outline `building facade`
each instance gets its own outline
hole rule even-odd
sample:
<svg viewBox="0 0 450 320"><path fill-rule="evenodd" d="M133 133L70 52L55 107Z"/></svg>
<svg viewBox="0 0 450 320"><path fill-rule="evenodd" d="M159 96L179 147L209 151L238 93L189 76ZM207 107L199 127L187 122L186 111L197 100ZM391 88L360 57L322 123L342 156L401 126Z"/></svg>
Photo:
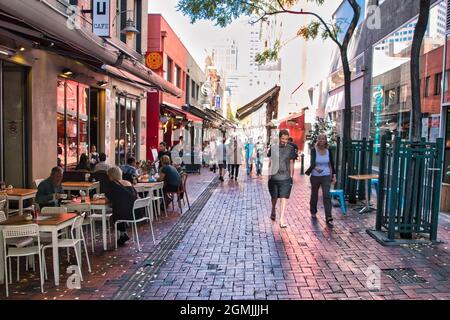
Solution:
<svg viewBox="0 0 450 320"><path fill-rule="evenodd" d="M92 14L91 1L78 1L64 2L58 1L32 2L22 1L1 1L0 6L0 80L1 153L0 166L1 180L18 187L32 186L35 179L47 177L51 168L58 164L66 170L74 168L82 153L88 153L91 146L96 145L98 152L105 152L109 164L124 164L127 157L146 158L146 94L153 86L177 96L181 92L145 67L142 51L147 45L146 1L135 0L101 1L110 7L105 12L107 19L104 25L109 26L109 33L99 36L93 26ZM127 22L135 28L136 32L124 33Z"/></svg>

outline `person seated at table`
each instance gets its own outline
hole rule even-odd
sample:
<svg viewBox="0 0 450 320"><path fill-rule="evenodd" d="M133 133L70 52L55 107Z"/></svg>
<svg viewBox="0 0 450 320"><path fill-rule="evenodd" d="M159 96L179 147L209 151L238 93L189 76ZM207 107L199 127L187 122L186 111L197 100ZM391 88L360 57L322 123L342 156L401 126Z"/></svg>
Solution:
<svg viewBox="0 0 450 320"><path fill-rule="evenodd" d="M78 171L86 171L86 172L90 171L90 169L89 158L87 154L83 153L82 153L80 157L80 159L78 165L77 165L75 170Z"/></svg>
<svg viewBox="0 0 450 320"><path fill-rule="evenodd" d="M54 167L51 171L51 175L46 179L39 184L38 189L36 196L36 202L41 208L46 207L53 207L58 206L59 194L63 194L63 190L61 185L63 176L63 172L62 168L58 167Z"/></svg>
<svg viewBox="0 0 450 320"><path fill-rule="evenodd" d="M103 171L107 172L106 171L112 167L108 164L106 162L107 157L105 153L103 153L103 152L99 154L99 163L96 164L94 170L94 172Z"/></svg>
<svg viewBox="0 0 450 320"><path fill-rule="evenodd" d="M123 166L121 166L121 168L123 175L124 180L126 180L132 183L139 177L139 175L137 171L136 163L136 159L133 157L131 157L127 159L127 164Z"/></svg>
<svg viewBox="0 0 450 320"><path fill-rule="evenodd" d="M120 220L133 220L133 207L134 203L138 197L136 191L130 182L126 180L123 180L123 174L121 168L113 166L107 172L110 182L110 187L105 196L111 201L113 213L112 214L113 222ZM119 223L117 226L120 236L118 240L118 245L122 247L129 238L126 232L126 223ZM135 212L136 219L142 218L145 214L145 209Z"/></svg>
<svg viewBox="0 0 450 320"><path fill-rule="evenodd" d="M159 162L164 155L168 156L172 164L171 152L168 150L166 142L161 142L159 145L159 146L158 158Z"/></svg>
<svg viewBox="0 0 450 320"><path fill-rule="evenodd" d="M176 168L170 164L170 158L167 156L163 156L161 159L161 167L159 175L158 182L164 182L163 192L164 194L166 205L168 205L173 199L167 195L170 193L176 193L181 183L181 177Z"/></svg>

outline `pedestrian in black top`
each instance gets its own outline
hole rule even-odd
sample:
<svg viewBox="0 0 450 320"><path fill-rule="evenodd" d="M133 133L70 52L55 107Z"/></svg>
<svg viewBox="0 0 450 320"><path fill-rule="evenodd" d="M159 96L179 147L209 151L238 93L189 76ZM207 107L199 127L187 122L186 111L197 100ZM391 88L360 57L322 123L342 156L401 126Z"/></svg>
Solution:
<svg viewBox="0 0 450 320"><path fill-rule="evenodd" d="M296 156L294 149L291 145L288 144L289 132L286 130L281 130L279 134L279 143L271 146L267 156L270 158L269 167L269 173L270 177L268 183L269 190L272 200L272 208L271 219L275 221L276 217L276 205L279 198L280 200L280 228L286 228L284 217L286 207L287 199L289 199L293 183L294 169L294 160Z"/></svg>
<svg viewBox="0 0 450 320"><path fill-rule="evenodd" d="M168 150L167 145L165 142L161 142L159 145L158 160L160 161L163 156L165 155L169 157L170 161L170 163L172 163L171 152Z"/></svg>
<svg viewBox="0 0 450 320"><path fill-rule="evenodd" d="M331 184L336 182L336 174L334 165L332 152L328 148L328 143L326 134L320 134L318 137L316 147L311 150L311 164L309 168L304 174L311 175L311 189L310 210L312 218L316 218L318 197L319 188L322 187L324 205L325 209L326 221L329 226L332 226L332 206L330 193Z"/></svg>
<svg viewBox="0 0 450 320"><path fill-rule="evenodd" d="M120 220L133 220L133 209L134 203L138 197L136 191L130 182L122 179L122 170L118 167L111 167L107 172L110 182L110 187L109 187L106 195L112 205L113 215L112 213L113 222ZM126 232L126 223L120 223L117 225L120 235L118 241L118 245L121 246L125 244L125 242L129 240L129 237ZM142 218L145 214L145 210L138 210L135 214L136 219Z"/></svg>

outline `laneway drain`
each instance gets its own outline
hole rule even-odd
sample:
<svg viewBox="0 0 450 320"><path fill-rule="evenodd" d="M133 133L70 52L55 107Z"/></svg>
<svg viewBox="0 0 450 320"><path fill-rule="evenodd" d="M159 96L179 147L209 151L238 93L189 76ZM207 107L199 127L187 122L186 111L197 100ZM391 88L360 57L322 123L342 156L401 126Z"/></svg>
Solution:
<svg viewBox="0 0 450 320"><path fill-rule="evenodd" d="M423 278L419 276L418 275L414 269L410 268L399 268L397 269L383 269L382 271L389 277L393 279L397 282L397 284L403 285L412 284L417 284L426 283L427 281Z"/></svg>
<svg viewBox="0 0 450 320"><path fill-rule="evenodd" d="M184 213L166 236L157 247L155 251L150 254L142 263L138 271L127 279L125 284L114 295L113 300L137 300L142 299L142 294L153 284L153 280L158 279L158 273L161 267L170 257L173 251L182 240L208 201L219 184L219 181L216 177L210 184L194 202L191 206L191 210Z"/></svg>

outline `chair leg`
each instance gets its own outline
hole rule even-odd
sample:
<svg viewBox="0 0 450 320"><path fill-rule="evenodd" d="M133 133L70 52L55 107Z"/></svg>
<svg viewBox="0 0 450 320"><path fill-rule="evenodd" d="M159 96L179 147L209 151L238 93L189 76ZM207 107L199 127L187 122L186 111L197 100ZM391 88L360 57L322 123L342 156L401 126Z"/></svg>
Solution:
<svg viewBox="0 0 450 320"><path fill-rule="evenodd" d="M30 260L29 262L29 258L30 257L26 256L26 271L28 271L29 264Z"/></svg>
<svg viewBox="0 0 450 320"><path fill-rule="evenodd" d="M20 257L17 257L17 282L21 281L20 280L20 267L19 263L20 261Z"/></svg>
<svg viewBox="0 0 450 320"><path fill-rule="evenodd" d="M45 249L43 249L42 252L42 257L41 257L43 265L44 273L45 280L48 280L47 266L46 264L45 253Z"/></svg>
<svg viewBox="0 0 450 320"><path fill-rule="evenodd" d="M107 221L107 231L109 234L109 240L110 244L112 242L111 229L111 223L109 218Z"/></svg>
<svg viewBox="0 0 450 320"><path fill-rule="evenodd" d="M188 204L188 206L189 212L191 210L190 205L189 199L186 191L185 194L186 200Z"/></svg>
<svg viewBox="0 0 450 320"><path fill-rule="evenodd" d="M91 242L91 246L92 252L93 254L95 251L94 241L95 239L95 221L93 220L91 220L90 223Z"/></svg>
<svg viewBox="0 0 450 320"><path fill-rule="evenodd" d="M12 272L11 261L11 257L9 257L9 274L10 284L12 284Z"/></svg>
<svg viewBox="0 0 450 320"><path fill-rule="evenodd" d="M80 262L80 256L79 258L76 246L72 247L74 248L75 254L76 259L79 272L80 280L83 281L85 280L83 280L82 271L80 265L81 265Z"/></svg>
<svg viewBox="0 0 450 320"><path fill-rule="evenodd" d="M8 276L8 259L6 255L6 251L5 254L4 262L5 268L5 281L6 297L10 296L9 295L8 288L9 281Z"/></svg>
<svg viewBox="0 0 450 320"><path fill-rule="evenodd" d="M41 293L45 292L44 291L43 286L44 282L44 278L42 265L42 261L40 251L38 255L39 261L40 278L41 288Z"/></svg>
<svg viewBox="0 0 450 320"><path fill-rule="evenodd" d="M137 250L138 251L140 252L141 250L139 240L137 228L137 226L136 222L132 223L134 224L134 229L136 234Z"/></svg>
<svg viewBox="0 0 450 320"><path fill-rule="evenodd" d="M83 241L85 253L87 261L88 267L88 269L90 273L92 272L90 264L90 260L89 260L87 248L85 239L83 236Z"/></svg>
<svg viewBox="0 0 450 320"><path fill-rule="evenodd" d="M36 272L36 267L35 258L33 255L31 258L33 265L33 272Z"/></svg>
<svg viewBox="0 0 450 320"><path fill-rule="evenodd" d="M347 212L346 207L344 196L342 194L340 195L341 209L343 213L343 215L346 215Z"/></svg>
<svg viewBox="0 0 450 320"><path fill-rule="evenodd" d="M117 250L117 239L118 241L117 232L117 223L114 223L115 235L115 250Z"/></svg>
<svg viewBox="0 0 450 320"><path fill-rule="evenodd" d="M151 231L153 240L153 243L156 244L154 233L153 229L152 222L150 222L151 227Z"/></svg>

